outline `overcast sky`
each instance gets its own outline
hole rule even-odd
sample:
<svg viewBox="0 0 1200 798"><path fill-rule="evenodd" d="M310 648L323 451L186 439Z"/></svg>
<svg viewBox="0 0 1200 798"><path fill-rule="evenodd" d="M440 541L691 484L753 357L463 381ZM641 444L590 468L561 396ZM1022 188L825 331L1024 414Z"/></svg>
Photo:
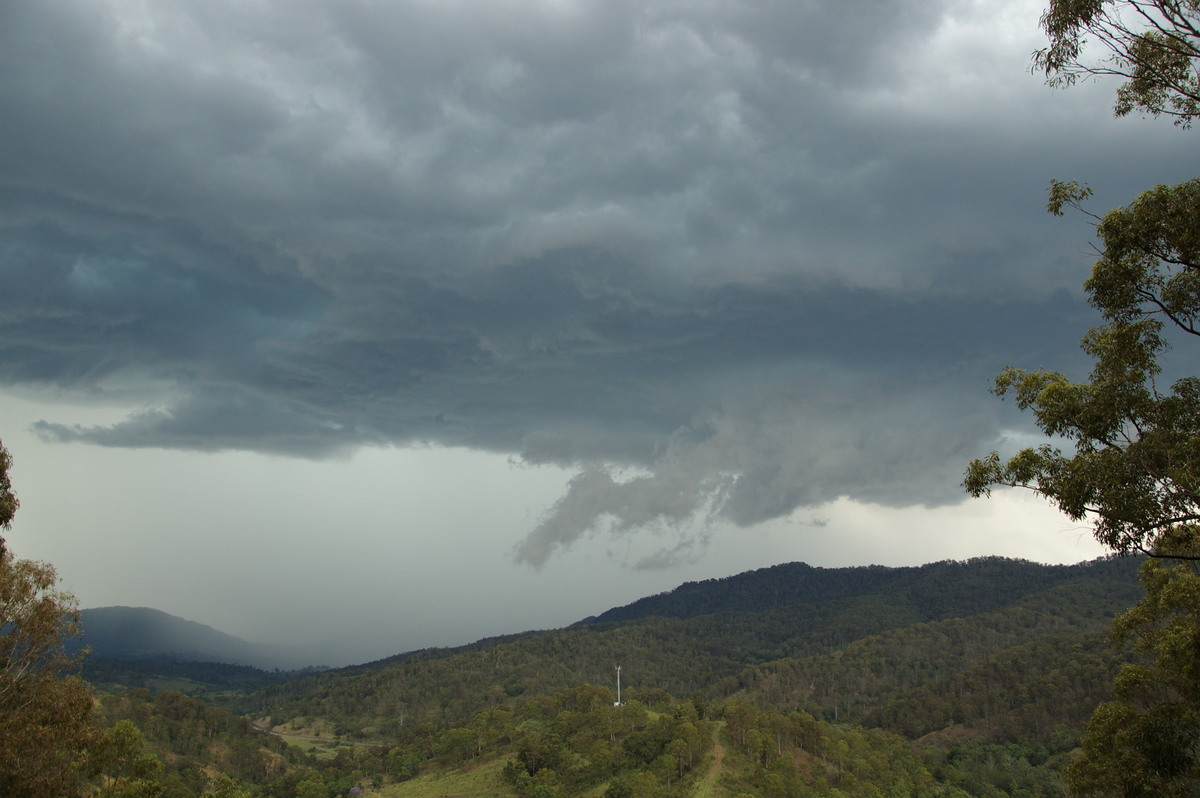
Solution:
<svg viewBox="0 0 1200 798"><path fill-rule="evenodd" d="M987 391L1005 364L1087 373L1077 341L1098 320L1081 299L1093 234L1085 218L1045 214L1050 178L1088 181L1097 213L1127 202L1141 189L1197 174L1196 134L1153 120L1111 118L1112 83L1053 91L1028 69L1042 3L1005 0L699 1L42 0L0 3L0 437L12 452L21 509L8 539L19 556L51 560L83 606L149 605L258 641L342 640L348 661L570 622L677 584L797 559L819 565L906 564L990 554L1069 563L1100 554L1087 532L1025 495L966 500L958 483L970 458L1030 440L1030 422Z"/></svg>

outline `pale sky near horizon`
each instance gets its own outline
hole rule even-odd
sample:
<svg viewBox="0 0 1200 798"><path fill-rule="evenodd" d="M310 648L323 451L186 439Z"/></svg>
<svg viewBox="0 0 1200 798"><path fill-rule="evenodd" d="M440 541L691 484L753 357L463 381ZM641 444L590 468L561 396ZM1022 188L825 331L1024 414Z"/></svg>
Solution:
<svg viewBox="0 0 1200 798"><path fill-rule="evenodd" d="M146 605L268 643L337 640L349 661L570 622L678 584L798 559L816 565L903 565L992 554L1071 563L1102 554L1086 530L1024 493L970 501L958 486L968 459L1033 440L1031 422L987 391L1005 364L1087 373L1077 341L1096 322L1079 289L1094 256L1088 219L1044 213L1050 178L1089 182L1097 213L1129 201L1139 190L1196 176L1196 134L1161 120L1111 118L1112 82L1054 92L1028 71L1041 3L970 0L828 2L285 0L45 0L0 5L0 438L13 454L21 509L7 538L18 556L50 560L83 606Z"/></svg>

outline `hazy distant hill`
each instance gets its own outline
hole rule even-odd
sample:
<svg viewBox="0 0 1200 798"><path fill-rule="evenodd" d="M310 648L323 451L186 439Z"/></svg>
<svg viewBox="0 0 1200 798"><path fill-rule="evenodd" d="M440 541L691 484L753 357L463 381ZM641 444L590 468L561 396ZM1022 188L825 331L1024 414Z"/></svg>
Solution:
<svg viewBox="0 0 1200 798"><path fill-rule="evenodd" d="M114 606L81 610L83 635L80 642L99 655L121 660L154 659L181 661L200 661L248 664L254 657L253 646L246 641L219 631L203 624L178 617L159 610L145 607Z"/></svg>
<svg viewBox="0 0 1200 798"><path fill-rule="evenodd" d="M251 643L200 623L184 619L153 608L116 606L81 610L82 636L71 643L74 651L86 645L96 657L122 661L149 660L168 662L195 662L232 664L268 668L294 669L314 664L313 654L297 648Z"/></svg>

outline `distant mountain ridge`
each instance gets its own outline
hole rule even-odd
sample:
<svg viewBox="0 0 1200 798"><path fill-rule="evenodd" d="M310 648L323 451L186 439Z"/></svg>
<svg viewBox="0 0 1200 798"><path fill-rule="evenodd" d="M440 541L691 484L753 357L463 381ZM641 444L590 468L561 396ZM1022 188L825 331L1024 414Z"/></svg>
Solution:
<svg viewBox="0 0 1200 798"><path fill-rule="evenodd" d="M644 598L579 621L576 625L625 622L650 617L685 619L726 612L762 612L802 603L822 603L869 596L894 596L919 609L928 619L947 617L944 613L982 612L998 608L1018 596L1042 590L1085 576L1134 575L1139 559L1108 557L1071 565L1050 565L995 556L958 561L946 560L919 566L893 567L875 565L835 568L824 568L797 562L782 564L715 579L684 583L672 590ZM982 583L993 587L988 591L979 591Z"/></svg>

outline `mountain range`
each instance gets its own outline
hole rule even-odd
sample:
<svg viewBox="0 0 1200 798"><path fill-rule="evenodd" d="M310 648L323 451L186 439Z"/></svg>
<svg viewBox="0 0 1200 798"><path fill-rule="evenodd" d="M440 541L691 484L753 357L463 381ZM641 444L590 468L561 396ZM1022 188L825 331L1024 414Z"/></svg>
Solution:
<svg viewBox="0 0 1200 798"><path fill-rule="evenodd" d="M797 562L696 583L600 612L569 627L482 639L471 645L403 652L376 662L306 673L266 673L239 665L201 666L178 661L188 656L210 661L251 662L262 650L217 631L145 608L85 610L86 676L113 694L114 718L142 719L183 713L170 692L119 698L120 685L190 691L290 741L336 749L343 786L369 772L383 795L688 795L705 773L727 787L709 795L764 794L874 794L1028 796L1059 794L1056 784L1092 710L1109 696L1113 675L1127 656L1105 642L1112 619L1141 598L1137 558L1106 558L1064 567L993 557L909 567L818 568ZM617 665L621 667L622 704L640 708L632 715L612 706ZM653 770L659 791L625 787ZM419 775L437 781L433 792L406 791ZM540 793L529 779L553 777L561 787ZM773 774L795 781L789 789L773 789ZM540 759L550 746L558 768ZM892 776L871 763L892 762ZM618 716L632 724L618 735ZM664 760L669 742L677 753Z"/></svg>

